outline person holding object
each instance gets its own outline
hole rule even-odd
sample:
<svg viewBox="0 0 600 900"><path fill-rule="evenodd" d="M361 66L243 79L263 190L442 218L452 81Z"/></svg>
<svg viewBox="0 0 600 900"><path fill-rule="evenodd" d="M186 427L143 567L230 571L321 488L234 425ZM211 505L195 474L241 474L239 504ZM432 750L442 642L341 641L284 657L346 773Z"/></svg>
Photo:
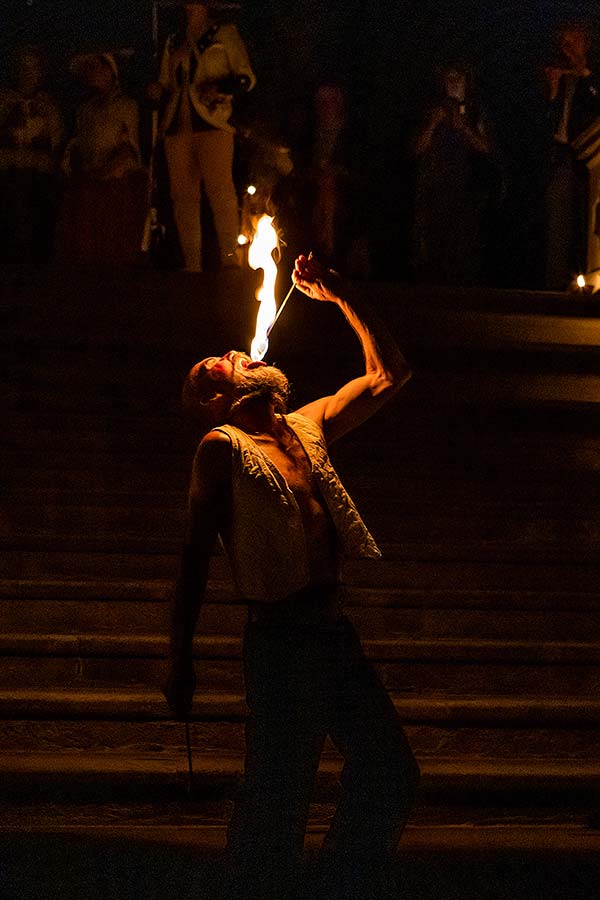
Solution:
<svg viewBox="0 0 600 900"><path fill-rule="evenodd" d="M592 72L592 31L586 24L576 23L563 23L558 32L559 62L544 67L549 117L552 133L549 145L549 161L545 194L545 234L546 250L545 287L554 290L563 290L569 287L576 273L590 271L598 261L596 208L598 184L596 177L591 180L584 164L577 159L573 146L578 136L600 119L600 83L597 73Z"/></svg>
<svg viewBox="0 0 600 900"><path fill-rule="evenodd" d="M221 24L218 12L224 7L215 0L204 0L183 5L186 26L167 40L162 59L159 81L148 85L148 97L161 106L160 136L164 138L165 153L169 175L173 211L185 268L190 271L201 271L202 233L200 215L201 191L203 186L212 210L222 266L237 265L236 249L239 230L238 202L232 175L235 127L230 123L234 97L251 89L256 81L245 46L234 24Z"/></svg>
<svg viewBox="0 0 600 900"><path fill-rule="evenodd" d="M209 562L218 535L225 546L238 592L249 604L249 619L244 636L245 682L249 715L246 730L245 789L235 806L228 830L228 897L292 899L299 888L304 836L312 788L327 734L344 756L343 795L322 848L320 882L324 898L380 898L391 881L389 869L419 778L419 770L394 707L343 611L340 565L343 558L379 558L379 550L330 463L327 447L380 410L411 376L408 364L389 333L368 306L357 300L335 272L324 271L314 259L299 256L292 276L295 286L314 301L336 303L361 342L366 370L330 396L322 397L292 413L287 413L288 383L282 371L237 351L204 359L190 370L183 388L184 407L205 433L194 458L189 499L189 530L172 610L170 670L165 692L170 707L181 719L188 717L196 684L193 660L193 639L206 584Z"/></svg>
<svg viewBox="0 0 600 900"><path fill-rule="evenodd" d="M435 284L474 285L484 283L486 275L485 254L485 238L490 199L497 185L498 172L494 159L494 150L489 122L474 91L472 70L463 61L441 67L438 78L438 99L425 117L414 139L415 177L413 239L413 269L416 280Z"/></svg>

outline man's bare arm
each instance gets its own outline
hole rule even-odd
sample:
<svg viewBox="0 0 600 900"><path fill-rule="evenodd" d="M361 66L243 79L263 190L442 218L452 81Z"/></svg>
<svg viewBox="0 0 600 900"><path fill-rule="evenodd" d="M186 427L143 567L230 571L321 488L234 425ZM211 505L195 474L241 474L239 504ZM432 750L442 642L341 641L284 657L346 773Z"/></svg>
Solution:
<svg viewBox="0 0 600 900"><path fill-rule="evenodd" d="M328 444L337 439L369 418L409 380L411 373L409 365L389 332L369 305L350 295L351 291L335 273L323 271L311 258L299 257L293 277L295 285L310 297L323 302L333 302L339 307L360 341L365 361L365 373L347 383L333 395L324 397L305 406L299 412L322 425Z"/></svg>
<svg viewBox="0 0 600 900"><path fill-rule="evenodd" d="M170 653L170 671L165 693L169 706L178 716L183 717L189 712L196 683L193 661L193 641L207 582L210 559L213 552L230 485L231 457L229 442L225 436L212 432L202 442L194 460L190 493L190 518L188 536L182 555L180 572L171 608Z"/></svg>

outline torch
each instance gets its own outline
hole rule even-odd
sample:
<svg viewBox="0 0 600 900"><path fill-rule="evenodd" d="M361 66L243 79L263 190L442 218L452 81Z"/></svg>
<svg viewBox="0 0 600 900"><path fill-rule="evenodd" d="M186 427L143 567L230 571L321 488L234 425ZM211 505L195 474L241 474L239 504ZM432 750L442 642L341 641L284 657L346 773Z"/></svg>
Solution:
<svg viewBox="0 0 600 900"><path fill-rule="evenodd" d="M257 316L256 332L251 345L250 355L253 361L261 361L268 351L270 333L288 301L296 285L292 284L287 294L278 309L275 300L275 283L277 275L277 267L273 255L279 248L279 240L276 230L273 225L273 217L264 214L258 221L255 233L248 251L248 264L253 270L262 269L264 274L262 285L257 292L256 297L260 304Z"/></svg>

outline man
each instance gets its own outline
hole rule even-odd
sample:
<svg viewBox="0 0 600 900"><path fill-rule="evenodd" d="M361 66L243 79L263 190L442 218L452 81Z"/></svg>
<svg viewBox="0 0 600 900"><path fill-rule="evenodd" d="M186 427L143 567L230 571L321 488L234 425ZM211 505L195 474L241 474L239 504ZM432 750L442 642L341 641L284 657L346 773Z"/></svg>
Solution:
<svg viewBox="0 0 600 900"><path fill-rule="evenodd" d="M591 32L586 26L576 23L563 25L559 32L560 63L546 67L545 73L553 134L548 185L546 191L546 286L551 289L563 290L569 286L577 272L585 272L594 267L588 257L590 248L594 254L595 240L588 241L588 228L592 236L597 227L594 221L587 222L590 188L590 182L584 164L577 161L571 144L600 116L600 83L591 68L590 57L592 43Z"/></svg>
<svg viewBox="0 0 600 900"><path fill-rule="evenodd" d="M288 384L282 372L236 351L203 360L191 369L184 388L184 406L210 430L200 444L194 461L190 493L190 529L173 610L170 676L165 694L172 709L182 717L188 713L195 685L192 643L210 558L218 533L224 541L239 593L249 601L250 619L244 638L245 682L250 713L246 734L245 792L235 807L228 831L231 882L227 896L282 899L296 896L310 796L325 738L329 734L345 758L342 780L343 795L322 850L322 889L326 897L380 897L418 779L418 769L391 701L363 652L349 621L340 613L339 557L379 557L379 551L332 467L325 447L373 415L409 379L409 367L393 340L369 308L349 299L349 292L333 272L324 273L312 258L298 257L292 279L298 288L316 301L336 303L359 338L365 358L365 372L333 394L286 415Z"/></svg>
<svg viewBox="0 0 600 900"><path fill-rule="evenodd" d="M213 216L222 267L237 266L236 248L239 231L238 201L232 175L235 127L231 122L234 98L251 89L256 81L244 44L235 24L222 22L219 14L228 4L213 0L197 0L183 4L185 27L168 39L163 53L159 81L148 86L149 99L162 104L160 133L163 137L174 215L185 268L190 271L201 271L202 230L200 216L201 188L205 190Z"/></svg>

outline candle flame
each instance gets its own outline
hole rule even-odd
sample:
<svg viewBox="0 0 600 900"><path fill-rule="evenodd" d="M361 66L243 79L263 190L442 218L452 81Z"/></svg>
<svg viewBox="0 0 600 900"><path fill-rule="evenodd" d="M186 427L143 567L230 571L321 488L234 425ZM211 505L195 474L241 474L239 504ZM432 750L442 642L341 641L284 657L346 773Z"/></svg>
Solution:
<svg viewBox="0 0 600 900"><path fill-rule="evenodd" d="M255 234L250 245L248 253L248 265L255 270L262 268L264 273L263 283L255 295L260 304L257 316L256 332L251 345L250 355L253 361L261 361L268 350L268 332L275 318L277 310L275 298L275 284L277 276L277 266L272 255L279 247L277 232L273 226L273 217L264 214L258 221Z"/></svg>
<svg viewBox="0 0 600 900"><path fill-rule="evenodd" d="M586 282L585 278L581 273L577 278L577 284L579 288L583 288L586 286Z"/></svg>

